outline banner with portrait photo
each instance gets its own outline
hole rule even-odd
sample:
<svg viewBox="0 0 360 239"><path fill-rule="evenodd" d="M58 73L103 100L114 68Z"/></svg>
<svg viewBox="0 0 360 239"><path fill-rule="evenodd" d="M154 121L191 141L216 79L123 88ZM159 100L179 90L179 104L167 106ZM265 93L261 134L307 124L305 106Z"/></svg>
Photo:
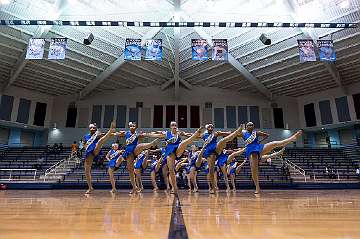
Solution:
<svg viewBox="0 0 360 239"><path fill-rule="evenodd" d="M154 61L162 61L162 39L157 39L153 40L146 40L145 43L145 50L146 48L145 56L145 60Z"/></svg>
<svg viewBox="0 0 360 239"><path fill-rule="evenodd" d="M213 39L213 41L212 60L217 61L227 61L228 59L228 48L227 39Z"/></svg>
<svg viewBox="0 0 360 239"><path fill-rule="evenodd" d="M32 38L30 39L29 39L27 51L25 59L42 59L43 57L44 51L45 39L37 38Z"/></svg>
<svg viewBox="0 0 360 239"><path fill-rule="evenodd" d="M50 42L49 50L48 55L48 59L51 60L61 60L65 59L66 50L67 44L67 38L52 38Z"/></svg>
<svg viewBox="0 0 360 239"><path fill-rule="evenodd" d="M207 40L205 39L192 39L192 60L208 60L208 47Z"/></svg>
<svg viewBox="0 0 360 239"><path fill-rule="evenodd" d="M319 55L320 61L336 61L336 52L334 48L333 41L331 40L318 40L317 43L319 51Z"/></svg>
<svg viewBox="0 0 360 239"><path fill-rule="evenodd" d="M300 62L316 61L316 56L314 48L314 44L313 40L305 39L303 40L298 40L298 46L299 50Z"/></svg>
<svg viewBox="0 0 360 239"><path fill-rule="evenodd" d="M141 59L141 39L126 39L125 43L124 58L126 60L133 60L140 61Z"/></svg>

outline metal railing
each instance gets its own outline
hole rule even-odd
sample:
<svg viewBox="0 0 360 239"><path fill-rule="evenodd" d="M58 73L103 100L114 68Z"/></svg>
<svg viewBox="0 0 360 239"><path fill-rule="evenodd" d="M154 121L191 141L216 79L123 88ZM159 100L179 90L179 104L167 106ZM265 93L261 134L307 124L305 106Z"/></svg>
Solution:
<svg viewBox="0 0 360 239"><path fill-rule="evenodd" d="M307 180L307 178L305 170L303 169L299 166L289 160L286 159L284 160L287 165L298 173L302 175L304 177L305 183Z"/></svg>
<svg viewBox="0 0 360 239"><path fill-rule="evenodd" d="M8 178L6 179L4 179L0 178L0 182L2 180L7 180L9 181L16 180L12 178L13 174L13 171L34 171L33 179L31 180L35 181L36 180L37 170L38 169L0 169L0 171L10 171L10 174ZM23 176L21 175L16 175L19 176Z"/></svg>
<svg viewBox="0 0 360 239"><path fill-rule="evenodd" d="M69 166L73 167L75 165L79 163L79 162L77 159L77 158L76 154L71 154L68 158L64 158L64 159L58 162L46 170L43 176L43 180L46 181L47 178L51 175L55 176L58 175L59 172L63 173L64 171L65 170L69 168Z"/></svg>

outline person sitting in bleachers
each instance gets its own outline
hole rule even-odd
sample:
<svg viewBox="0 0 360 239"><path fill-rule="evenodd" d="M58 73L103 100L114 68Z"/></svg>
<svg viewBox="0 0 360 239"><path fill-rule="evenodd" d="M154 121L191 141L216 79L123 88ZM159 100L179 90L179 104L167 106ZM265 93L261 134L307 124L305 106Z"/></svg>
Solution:
<svg viewBox="0 0 360 239"><path fill-rule="evenodd" d="M51 152L51 150L50 145L46 145L45 152L46 154L50 154Z"/></svg>
<svg viewBox="0 0 360 239"><path fill-rule="evenodd" d="M40 170L42 169L44 161L45 159L43 154L42 156L37 159L37 162L34 167L35 169Z"/></svg>
<svg viewBox="0 0 360 239"><path fill-rule="evenodd" d="M60 143L58 149L58 151L60 154L63 153L64 148L63 143Z"/></svg>
<svg viewBox="0 0 360 239"><path fill-rule="evenodd" d="M360 179L360 164L356 170L356 176L357 174L359 181Z"/></svg>
<svg viewBox="0 0 360 239"><path fill-rule="evenodd" d="M72 145L71 143L71 155L75 155L77 153L78 147L76 141L74 141Z"/></svg>
<svg viewBox="0 0 360 239"><path fill-rule="evenodd" d="M78 149L78 157L82 158L80 157L82 157L83 147L84 149L84 144L83 139L80 139Z"/></svg>
<svg viewBox="0 0 360 239"><path fill-rule="evenodd" d="M57 154L58 153L58 149L59 147L57 143L54 143L53 147L52 148L52 152L53 154Z"/></svg>

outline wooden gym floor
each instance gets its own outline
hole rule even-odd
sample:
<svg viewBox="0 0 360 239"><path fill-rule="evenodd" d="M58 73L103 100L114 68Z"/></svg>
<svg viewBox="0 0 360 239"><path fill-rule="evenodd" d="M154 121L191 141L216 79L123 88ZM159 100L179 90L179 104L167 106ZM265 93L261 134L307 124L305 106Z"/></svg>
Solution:
<svg viewBox="0 0 360 239"><path fill-rule="evenodd" d="M98 190L89 196L84 196L83 191L73 190L55 190L21 191L9 190L0 192L0 239L31 238L69 238L73 239L92 238L96 239L107 238L139 238L143 239L154 238L222 238L264 238L268 239L297 238L360 238L360 190L282 191L263 191L261 196L257 197L250 191L241 191L227 194L223 192L209 196L205 191L196 194L183 191L179 193L178 197L162 192L157 193L147 192L135 195L129 195L124 190L112 195L107 191Z"/></svg>

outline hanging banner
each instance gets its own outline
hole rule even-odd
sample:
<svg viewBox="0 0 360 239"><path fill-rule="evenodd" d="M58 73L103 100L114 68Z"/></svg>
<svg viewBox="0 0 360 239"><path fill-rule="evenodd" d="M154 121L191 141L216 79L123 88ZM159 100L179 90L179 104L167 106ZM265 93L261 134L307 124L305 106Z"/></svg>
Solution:
<svg viewBox="0 0 360 239"><path fill-rule="evenodd" d="M192 39L192 60L208 60L208 49L207 40L203 39Z"/></svg>
<svg viewBox="0 0 360 239"><path fill-rule="evenodd" d="M146 40L145 45L146 52L145 55L145 60L154 61L162 61L162 39L157 39L155 40Z"/></svg>
<svg viewBox="0 0 360 239"><path fill-rule="evenodd" d="M217 61L227 61L228 59L228 48L227 39L213 39L213 41L212 60Z"/></svg>
<svg viewBox="0 0 360 239"><path fill-rule="evenodd" d="M141 39L126 39L125 44L124 59L127 60L133 60L140 61L141 59Z"/></svg>
<svg viewBox="0 0 360 239"><path fill-rule="evenodd" d="M44 51L45 39L35 38L30 38L29 41L28 45L27 52L25 59L42 59L43 57Z"/></svg>
<svg viewBox="0 0 360 239"><path fill-rule="evenodd" d="M314 49L314 44L313 40L303 39L305 40L298 40L299 54L300 58L300 62L315 61L316 61L316 55Z"/></svg>
<svg viewBox="0 0 360 239"><path fill-rule="evenodd" d="M67 44L67 39L65 38L52 38L50 42L50 45L48 55L48 59L51 60L61 60L65 59L66 50Z"/></svg>
<svg viewBox="0 0 360 239"><path fill-rule="evenodd" d="M336 52L333 45L333 41L331 40L318 40L317 43L319 51L319 57L321 61L336 61Z"/></svg>

